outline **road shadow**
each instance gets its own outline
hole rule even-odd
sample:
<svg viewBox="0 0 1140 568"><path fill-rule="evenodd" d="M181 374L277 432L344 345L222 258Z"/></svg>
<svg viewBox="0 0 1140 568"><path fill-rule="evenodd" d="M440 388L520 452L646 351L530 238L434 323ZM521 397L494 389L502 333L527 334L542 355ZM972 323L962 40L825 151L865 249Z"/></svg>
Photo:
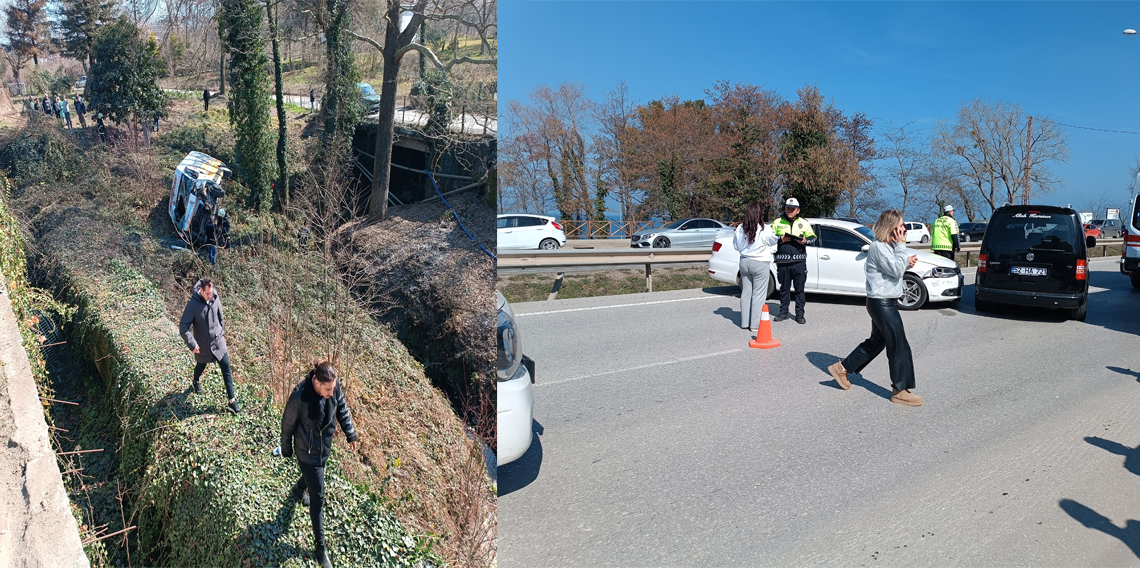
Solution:
<svg viewBox="0 0 1140 568"><path fill-rule="evenodd" d="M528 486L538 477L541 467L543 454L541 441L541 437L544 433L544 428L537 420L533 420L532 428L534 433L530 447L522 456L513 462L497 467L498 481L498 496L501 497Z"/></svg>
<svg viewBox="0 0 1140 568"><path fill-rule="evenodd" d="M264 551L260 556L265 561L267 566L282 566L293 563L287 561L296 558L307 560L309 555L293 544L281 542L281 538L291 525L298 506L298 500L293 496L287 494L273 520L252 524L248 526L244 534L251 535L245 545L256 550Z"/></svg>
<svg viewBox="0 0 1140 568"><path fill-rule="evenodd" d="M722 317L728 320L738 327L740 327L741 319L741 315L740 311L727 307L718 307L713 313Z"/></svg>
<svg viewBox="0 0 1140 568"><path fill-rule="evenodd" d="M1125 457L1124 465L1125 469L1134 474L1140 476L1140 447L1134 448L1128 447L1116 442L1098 437L1093 436L1083 438L1087 443L1103 449L1111 453Z"/></svg>
<svg viewBox="0 0 1140 568"><path fill-rule="evenodd" d="M1122 374L1130 376L1136 378L1138 383L1140 381L1140 372L1134 371L1130 369L1125 369L1120 367L1110 366L1106 366L1106 369Z"/></svg>
<svg viewBox="0 0 1140 568"><path fill-rule="evenodd" d="M806 357L811 364L829 377L829 379L818 383L822 386L829 387L838 390L842 390L836 381L830 375L827 369L830 365L842 360L842 358L830 354L818 352L807 352ZM864 378L861 374L853 373L848 373L848 379L853 386L858 386L882 398L889 400L892 396L891 389L883 387Z"/></svg>
<svg viewBox="0 0 1140 568"><path fill-rule="evenodd" d="M1088 528L1097 530L1117 538L1131 549L1133 554L1140 558L1140 521L1128 519L1124 528L1118 527L1111 520L1088 507L1073 500L1063 499L1058 502L1060 507L1073 518Z"/></svg>
<svg viewBox="0 0 1140 568"><path fill-rule="evenodd" d="M714 286L708 287L701 288L703 292L710 294L726 296L734 296L739 297L741 290L741 286Z"/></svg>
<svg viewBox="0 0 1140 568"><path fill-rule="evenodd" d="M962 290L962 300L958 302L960 311L974 314L988 318L1028 322L1049 323L1063 323L1069 320L1071 312L1067 309L1056 309L998 304L994 304L992 310L982 311L977 310L974 301L974 284L966 284Z"/></svg>

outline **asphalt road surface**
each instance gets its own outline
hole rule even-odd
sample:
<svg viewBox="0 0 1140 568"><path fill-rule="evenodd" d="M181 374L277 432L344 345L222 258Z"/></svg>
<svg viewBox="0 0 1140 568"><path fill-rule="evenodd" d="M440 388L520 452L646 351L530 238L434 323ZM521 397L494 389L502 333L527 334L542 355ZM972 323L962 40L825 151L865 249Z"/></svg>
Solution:
<svg viewBox="0 0 1140 568"><path fill-rule="evenodd" d="M729 288L516 304L524 351L536 360L535 440L526 456L499 469L499 561L501 566L675 566L834 565L1099 566L1140 565L1140 351L1140 296L1111 260L1092 262L1088 321L1077 323L1054 311L1011 308L981 315L973 309L971 274L962 302L902 313L925 406L913 408L892 404L885 354L852 379L853 389L842 392L824 370L867 337L871 325L861 299L809 295L804 326L789 320L772 325L783 346L769 351L748 348L749 332L739 329L738 299Z"/></svg>

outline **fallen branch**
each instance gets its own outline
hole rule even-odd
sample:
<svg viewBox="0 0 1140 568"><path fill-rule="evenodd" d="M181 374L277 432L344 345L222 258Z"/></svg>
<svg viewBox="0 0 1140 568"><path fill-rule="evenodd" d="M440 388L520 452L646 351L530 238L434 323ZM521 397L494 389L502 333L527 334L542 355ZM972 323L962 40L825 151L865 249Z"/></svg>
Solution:
<svg viewBox="0 0 1140 568"><path fill-rule="evenodd" d="M85 450L77 451L63 452L55 454L58 456L62 455L79 454L97 452L102 452L103 450L101 447L100 449Z"/></svg>
<svg viewBox="0 0 1140 568"><path fill-rule="evenodd" d="M113 533L90 539L81 543L84 546L91 543L115 536L137 528L136 526L132 526Z"/></svg>
<svg viewBox="0 0 1140 568"><path fill-rule="evenodd" d="M39 397L43 400L51 402L66 404L71 405L77 406L80 404L77 402L67 401L54 399L45 397Z"/></svg>
<svg viewBox="0 0 1140 568"><path fill-rule="evenodd" d="M44 345L40 345L39 348L44 348L53 346L62 345L66 343L66 341L61 341L63 342L59 342L51 344Z"/></svg>

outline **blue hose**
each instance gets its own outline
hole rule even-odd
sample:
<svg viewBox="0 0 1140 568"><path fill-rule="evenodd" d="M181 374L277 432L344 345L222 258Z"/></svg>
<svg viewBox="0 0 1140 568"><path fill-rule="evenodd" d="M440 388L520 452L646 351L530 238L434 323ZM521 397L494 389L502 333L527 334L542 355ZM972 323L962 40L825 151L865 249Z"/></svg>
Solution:
<svg viewBox="0 0 1140 568"><path fill-rule="evenodd" d="M471 240L484 252L497 262L497 257L476 240L466 228L461 221L455 211L446 200L443 196L438 187L431 172L426 170L420 170L428 175L438 195L446 206L450 209L460 226Z"/></svg>

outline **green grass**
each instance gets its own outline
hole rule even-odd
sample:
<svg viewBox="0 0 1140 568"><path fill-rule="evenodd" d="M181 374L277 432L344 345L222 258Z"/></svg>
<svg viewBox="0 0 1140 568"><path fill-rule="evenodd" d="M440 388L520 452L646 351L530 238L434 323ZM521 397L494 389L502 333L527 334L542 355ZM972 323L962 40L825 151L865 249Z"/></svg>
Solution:
<svg viewBox="0 0 1140 568"><path fill-rule="evenodd" d="M647 292L644 270L611 270L602 272L565 274L558 298L563 299L639 293ZM547 299L555 279L555 273L539 273L498 277L498 289L512 302L538 301ZM653 270L653 291L662 291L716 287L724 284L709 278L706 267L658 268Z"/></svg>

